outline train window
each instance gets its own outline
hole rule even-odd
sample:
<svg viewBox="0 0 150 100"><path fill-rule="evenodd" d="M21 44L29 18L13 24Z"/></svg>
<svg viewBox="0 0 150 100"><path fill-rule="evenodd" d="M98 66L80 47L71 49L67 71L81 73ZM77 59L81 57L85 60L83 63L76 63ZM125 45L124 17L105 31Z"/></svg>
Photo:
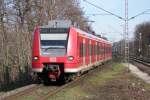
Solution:
<svg viewBox="0 0 150 100"><path fill-rule="evenodd" d="M95 45L93 45L93 55L95 55Z"/></svg>
<svg viewBox="0 0 150 100"><path fill-rule="evenodd" d="M101 48L99 44L98 48L99 46L99 56L100 54Z"/></svg>
<svg viewBox="0 0 150 100"><path fill-rule="evenodd" d="M69 31L69 29L67 28L40 28L40 33L42 34L46 34L57 33L55 34L60 33L68 33Z"/></svg>
<svg viewBox="0 0 150 100"><path fill-rule="evenodd" d="M102 54L106 53L105 52L105 48L103 44L102 46Z"/></svg>
<svg viewBox="0 0 150 100"><path fill-rule="evenodd" d="M102 46L100 44L100 56L102 52Z"/></svg>
<svg viewBox="0 0 150 100"><path fill-rule="evenodd" d="M83 43L80 43L80 57L83 57Z"/></svg>
<svg viewBox="0 0 150 100"><path fill-rule="evenodd" d="M85 58L86 54L86 46L87 45L83 44L83 55Z"/></svg>
<svg viewBox="0 0 150 100"><path fill-rule="evenodd" d="M96 54L96 45L94 45L94 57Z"/></svg>
<svg viewBox="0 0 150 100"><path fill-rule="evenodd" d="M89 56L93 55L92 54L92 45L90 43L89 48Z"/></svg>
<svg viewBox="0 0 150 100"><path fill-rule="evenodd" d="M100 53L100 46L98 44L98 56Z"/></svg>
<svg viewBox="0 0 150 100"><path fill-rule="evenodd" d="M103 52L103 48L101 43L100 48L100 56Z"/></svg>
<svg viewBox="0 0 150 100"><path fill-rule="evenodd" d="M44 55L49 55L54 57L57 56L64 56L66 53L67 44L68 32L68 28L41 28L40 31L40 36L41 42L40 40L41 46L41 54Z"/></svg>
<svg viewBox="0 0 150 100"><path fill-rule="evenodd" d="M94 54L94 50L95 52L94 48L95 50L94 45L92 45L92 57Z"/></svg>
<svg viewBox="0 0 150 100"><path fill-rule="evenodd" d="M88 57L90 54L90 44L88 44Z"/></svg>
<svg viewBox="0 0 150 100"><path fill-rule="evenodd" d="M92 44L90 45L91 47L90 55L92 56L92 50L93 52L92 48Z"/></svg>
<svg viewBox="0 0 150 100"><path fill-rule="evenodd" d="M41 42L41 46L45 46L58 47L63 47L61 46L66 47L67 43L68 29L66 28L41 28L40 30Z"/></svg>
<svg viewBox="0 0 150 100"><path fill-rule="evenodd" d="M96 55L98 55L98 47L99 47L97 43L96 48Z"/></svg>
<svg viewBox="0 0 150 100"><path fill-rule="evenodd" d="M97 54L96 53L96 47L97 46L93 45L93 55Z"/></svg>
<svg viewBox="0 0 150 100"><path fill-rule="evenodd" d="M104 46L104 52L106 55L106 46Z"/></svg>
<svg viewBox="0 0 150 100"><path fill-rule="evenodd" d="M99 45L97 45L97 55L99 55Z"/></svg>
<svg viewBox="0 0 150 100"><path fill-rule="evenodd" d="M85 57L86 55L86 45L82 43L80 43L80 57Z"/></svg>
<svg viewBox="0 0 150 100"><path fill-rule="evenodd" d="M98 55L100 55L100 49L101 49L99 45L98 47Z"/></svg>
<svg viewBox="0 0 150 100"><path fill-rule="evenodd" d="M99 45L97 45L97 55L99 55Z"/></svg>

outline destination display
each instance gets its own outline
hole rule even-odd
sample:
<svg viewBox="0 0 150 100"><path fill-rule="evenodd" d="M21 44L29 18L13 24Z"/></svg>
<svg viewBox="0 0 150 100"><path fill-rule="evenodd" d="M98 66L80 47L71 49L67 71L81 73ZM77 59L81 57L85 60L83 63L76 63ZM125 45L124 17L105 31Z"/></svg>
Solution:
<svg viewBox="0 0 150 100"><path fill-rule="evenodd" d="M68 30L70 29L66 28L40 28L40 33L43 34L56 33L68 33Z"/></svg>

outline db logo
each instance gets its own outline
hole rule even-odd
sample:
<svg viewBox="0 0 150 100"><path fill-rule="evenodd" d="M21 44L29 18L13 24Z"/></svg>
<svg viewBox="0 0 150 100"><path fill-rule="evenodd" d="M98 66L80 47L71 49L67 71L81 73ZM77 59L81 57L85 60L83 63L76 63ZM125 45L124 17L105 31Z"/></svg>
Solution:
<svg viewBox="0 0 150 100"><path fill-rule="evenodd" d="M56 62L56 57L52 57L54 58L50 58L50 62Z"/></svg>

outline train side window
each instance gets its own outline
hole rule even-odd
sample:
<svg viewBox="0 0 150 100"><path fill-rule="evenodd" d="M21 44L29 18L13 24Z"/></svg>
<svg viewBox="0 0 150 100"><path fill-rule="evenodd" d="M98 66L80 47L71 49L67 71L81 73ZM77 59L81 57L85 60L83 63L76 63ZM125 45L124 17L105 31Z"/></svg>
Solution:
<svg viewBox="0 0 150 100"><path fill-rule="evenodd" d="M91 57L93 54L93 45L91 43Z"/></svg>
<svg viewBox="0 0 150 100"><path fill-rule="evenodd" d="M100 56L103 52L103 47L101 43L100 48Z"/></svg>
<svg viewBox="0 0 150 100"><path fill-rule="evenodd" d="M98 55L100 55L100 46L98 44Z"/></svg>
<svg viewBox="0 0 150 100"><path fill-rule="evenodd" d="M93 50L94 48L93 53L94 57L95 56L95 52L96 54L95 49L95 45L93 45Z"/></svg>
<svg viewBox="0 0 150 100"><path fill-rule="evenodd" d="M95 55L97 55L97 45L95 45Z"/></svg>
<svg viewBox="0 0 150 100"><path fill-rule="evenodd" d="M80 43L80 57L83 57L83 43Z"/></svg>
<svg viewBox="0 0 150 100"><path fill-rule="evenodd" d="M101 43L99 46L99 56L101 53Z"/></svg>
<svg viewBox="0 0 150 100"><path fill-rule="evenodd" d="M97 47L99 47L98 52L99 50L98 54L100 55L100 45Z"/></svg>
<svg viewBox="0 0 150 100"><path fill-rule="evenodd" d="M86 46L87 45L83 44L83 57L87 56L86 55Z"/></svg>
<svg viewBox="0 0 150 100"><path fill-rule="evenodd" d="M92 46L93 45L89 44L89 56L93 55L92 54Z"/></svg>
<svg viewBox="0 0 150 100"><path fill-rule="evenodd" d="M95 43L95 55L97 55L97 45Z"/></svg>
<svg viewBox="0 0 150 100"><path fill-rule="evenodd" d="M101 45L99 45L99 56L101 53Z"/></svg>
<svg viewBox="0 0 150 100"><path fill-rule="evenodd" d="M95 54L95 45L93 45L93 57Z"/></svg>
<svg viewBox="0 0 150 100"><path fill-rule="evenodd" d="M97 46L97 55L99 55L99 43Z"/></svg>
<svg viewBox="0 0 150 100"><path fill-rule="evenodd" d="M92 57L94 54L94 45L92 45Z"/></svg>
<svg viewBox="0 0 150 100"><path fill-rule="evenodd" d="M85 57L86 55L86 45L82 43L80 43L80 57Z"/></svg>
<svg viewBox="0 0 150 100"><path fill-rule="evenodd" d="M91 43L91 57L93 54L93 45Z"/></svg>
<svg viewBox="0 0 150 100"><path fill-rule="evenodd" d="M88 56L90 56L90 44L88 44Z"/></svg>
<svg viewBox="0 0 150 100"><path fill-rule="evenodd" d="M106 53L105 52L105 48L103 43L102 50L102 54Z"/></svg>

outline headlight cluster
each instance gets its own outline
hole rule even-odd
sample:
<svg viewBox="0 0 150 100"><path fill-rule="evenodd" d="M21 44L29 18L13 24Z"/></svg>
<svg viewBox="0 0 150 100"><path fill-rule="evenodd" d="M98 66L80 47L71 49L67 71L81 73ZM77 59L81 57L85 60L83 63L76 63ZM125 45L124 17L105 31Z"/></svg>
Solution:
<svg viewBox="0 0 150 100"><path fill-rule="evenodd" d="M40 58L36 56L32 58L34 59L32 60L36 61Z"/></svg>
<svg viewBox="0 0 150 100"><path fill-rule="evenodd" d="M68 56L67 60L68 58L68 61L71 61L75 58L72 56Z"/></svg>

